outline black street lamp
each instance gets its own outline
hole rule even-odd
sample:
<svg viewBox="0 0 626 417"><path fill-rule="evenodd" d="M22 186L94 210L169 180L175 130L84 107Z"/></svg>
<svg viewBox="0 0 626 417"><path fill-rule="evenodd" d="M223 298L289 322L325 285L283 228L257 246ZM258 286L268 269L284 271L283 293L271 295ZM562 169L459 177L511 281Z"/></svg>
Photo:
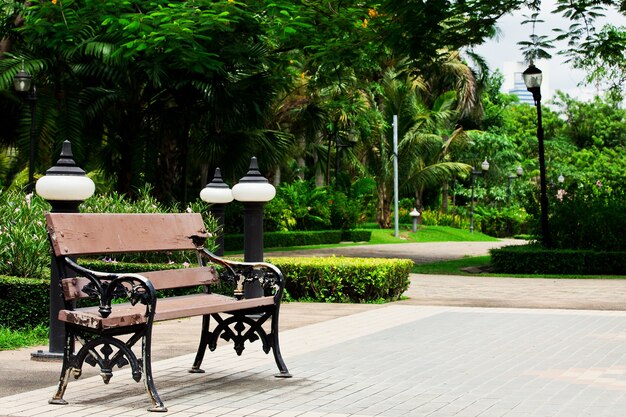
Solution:
<svg viewBox="0 0 626 417"><path fill-rule="evenodd" d="M38 180L35 187L37 194L48 201L52 207L52 212L67 213L78 212L78 207L81 202L93 195L95 188L93 181L85 175L85 171L78 167L73 159L70 141L64 141L60 157L55 166L47 170L45 175ZM39 351L31 355L35 360L62 359L65 335L65 328L63 323L58 320L58 313L64 306L59 279L59 273L54 254L51 254L50 305L50 321L49 348L48 352Z"/></svg>
<svg viewBox="0 0 626 417"><path fill-rule="evenodd" d="M540 176L540 195L541 217L541 227L543 243L545 247L551 247L552 243L550 235L548 217L548 207L545 163L544 134L542 123L541 100L541 94L542 72L531 63L527 69L522 74L527 90L532 93L537 111L537 130Z"/></svg>
<svg viewBox="0 0 626 417"><path fill-rule="evenodd" d="M516 179L521 177L523 174L523 168L520 166L518 166L515 174L509 174L508 176L507 197L507 204L510 205L511 195L511 182Z"/></svg>
<svg viewBox="0 0 626 417"><path fill-rule="evenodd" d="M490 166L486 158L481 165L481 170L477 170L472 167L471 186L470 214L470 233L473 233L474 229L474 206L475 184L475 177L482 175L488 171Z"/></svg>
<svg viewBox="0 0 626 417"><path fill-rule="evenodd" d="M26 100L29 104L31 117L30 135L29 174L27 188L27 193L32 193L34 186L34 165L36 141L36 123L35 114L37 97L36 92L36 87L32 82L32 76L26 71L22 62L22 69L14 76L14 84L15 90L24 95Z"/></svg>
<svg viewBox="0 0 626 417"><path fill-rule="evenodd" d="M200 192L200 198L204 201L211 204L211 212L218 222L218 228L216 240L217 248L215 252L218 256L223 256L224 252L224 245L225 205L233 201L233 195L231 190L227 184L222 179L220 167L216 168L213 180Z"/></svg>
<svg viewBox="0 0 626 417"><path fill-rule="evenodd" d="M242 202L244 206L244 262L256 262L263 261L263 205L267 202L273 199L276 194L276 190L260 172L256 156L252 157L248 173L232 188L232 194L235 200ZM258 281L254 281L251 285L244 287L244 298L250 298L259 297L263 295L263 291Z"/></svg>

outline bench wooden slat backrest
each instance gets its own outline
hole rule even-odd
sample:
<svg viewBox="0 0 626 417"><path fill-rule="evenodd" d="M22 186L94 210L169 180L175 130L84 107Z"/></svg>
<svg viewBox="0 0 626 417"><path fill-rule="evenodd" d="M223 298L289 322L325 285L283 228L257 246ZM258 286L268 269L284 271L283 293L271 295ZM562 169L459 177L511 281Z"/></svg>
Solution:
<svg viewBox="0 0 626 417"><path fill-rule="evenodd" d="M93 214L71 213L46 213L46 219L49 236L56 256L90 255L113 253L190 250L197 249L193 239L206 239L208 235L205 229L202 217L199 213L167 214Z"/></svg>
<svg viewBox="0 0 626 417"><path fill-rule="evenodd" d="M190 287L202 285L210 285L219 282L218 274L212 265L207 267L202 267L179 269L145 272L139 274L149 279L157 291L166 289L177 288ZM89 283L88 278L77 277L73 278L66 278L62 280L62 285L64 294L66 301L83 298L87 298L89 296L82 291L83 287Z"/></svg>
<svg viewBox="0 0 626 417"><path fill-rule="evenodd" d="M198 213L164 214L93 214L71 213L47 213L46 217L48 233L56 256L71 256L139 252L192 250L202 245L207 236L202 216ZM141 274L151 281L156 290L187 287L217 283L219 279L214 267L200 267L146 272ZM65 299L70 300L87 297L82 288L90 282L85 278L67 278L62 280Z"/></svg>

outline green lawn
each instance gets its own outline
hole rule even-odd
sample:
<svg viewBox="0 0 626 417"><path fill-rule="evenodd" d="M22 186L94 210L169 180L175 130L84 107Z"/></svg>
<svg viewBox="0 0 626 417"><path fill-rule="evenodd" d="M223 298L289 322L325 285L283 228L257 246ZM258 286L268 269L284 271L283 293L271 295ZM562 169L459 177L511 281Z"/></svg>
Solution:
<svg viewBox="0 0 626 417"><path fill-rule="evenodd" d="M10 350L28 346L46 345L48 341L48 328L43 326L39 326L33 329L17 330L11 330L0 326L0 350Z"/></svg>
<svg viewBox="0 0 626 417"><path fill-rule="evenodd" d="M418 242L474 241L497 241L498 239L476 232L471 234L469 231L443 226L421 226L415 234L411 230L399 229L399 237L396 239L394 230L390 229L371 229L372 233L371 240L366 243L348 242L350 243L319 245L315 245L291 247L287 247L265 248L265 252L297 250L329 248L344 246L403 243ZM240 252L227 252L227 254L241 253Z"/></svg>

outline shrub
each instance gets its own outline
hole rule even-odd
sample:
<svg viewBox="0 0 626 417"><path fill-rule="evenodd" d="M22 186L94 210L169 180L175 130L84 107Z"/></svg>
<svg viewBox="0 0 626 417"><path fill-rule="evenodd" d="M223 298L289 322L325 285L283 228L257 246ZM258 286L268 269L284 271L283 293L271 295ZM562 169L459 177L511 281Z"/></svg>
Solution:
<svg viewBox="0 0 626 417"><path fill-rule="evenodd" d="M49 279L18 278L12 277L0 276L0 326L14 329L18 329L27 327L32 328L42 324L47 324L49 320L49 293L50 283Z"/></svg>
<svg viewBox="0 0 626 417"><path fill-rule="evenodd" d="M593 275L626 275L626 252L601 252L590 250L546 249L539 245L521 245L519 246L509 246L491 250L491 265L495 272L518 274L570 274Z"/></svg>
<svg viewBox="0 0 626 417"><path fill-rule="evenodd" d="M592 249L598 251L626 251L626 201L626 192L605 189L600 181L596 184L570 189L566 192L560 191L551 207L550 228L552 240L555 247L573 249Z"/></svg>
<svg viewBox="0 0 626 417"><path fill-rule="evenodd" d="M348 242L368 242L371 240L372 230L343 230L341 240Z"/></svg>
<svg viewBox="0 0 626 417"><path fill-rule="evenodd" d="M265 248L300 246L330 244L337 244L343 241L369 241L371 237L371 231L343 230L325 230L323 231L300 231L278 232L265 232L263 238L263 243ZM224 235L224 244L225 250L232 251L244 250L244 234Z"/></svg>
<svg viewBox="0 0 626 417"><path fill-rule="evenodd" d="M476 219L481 232L490 236L497 237L508 237L516 235L528 233L528 226L529 216L523 208L517 207L507 207L501 208L478 206L475 209Z"/></svg>
<svg viewBox="0 0 626 417"><path fill-rule="evenodd" d="M421 214L422 224L429 226L447 226L462 229L469 229L469 217L457 208L456 207L454 212L444 213L438 210L424 210Z"/></svg>
<svg viewBox="0 0 626 417"><path fill-rule="evenodd" d="M49 251L49 244L46 233L44 214L50 207L48 203L39 196L28 196L22 192L14 191L0 192L0 216L1 220L0 227L0 274L15 277L44 278L49 277L50 258Z"/></svg>
<svg viewBox="0 0 626 417"><path fill-rule="evenodd" d="M0 214L2 221L0 225L0 274L9 276L44 279L50 276L50 252L48 239L46 234L44 214L52 208L46 201L37 195L29 196L20 191L7 191L0 194ZM178 211L178 207L174 206L169 208L160 204L149 194L150 188L140 189L138 201L132 201L119 194L95 195L80 205L81 212L94 213L106 212L111 213L149 213L172 212ZM121 257L117 260L137 261L166 262L171 259L169 254L143 254L138 257ZM198 212L206 212L206 204L198 200L187 208L187 211ZM216 222L211 216L203 216L207 230L212 231L216 229ZM211 238L205 245L209 248L214 248L214 242ZM175 257L175 261L182 262L190 259Z"/></svg>
<svg viewBox="0 0 626 417"><path fill-rule="evenodd" d="M381 300L392 301L397 300L409 287L409 274L413 264L412 260L400 259L361 258L328 257L326 258L273 258L269 260L282 270L286 278L286 290L294 300L306 300L324 302L376 302Z"/></svg>

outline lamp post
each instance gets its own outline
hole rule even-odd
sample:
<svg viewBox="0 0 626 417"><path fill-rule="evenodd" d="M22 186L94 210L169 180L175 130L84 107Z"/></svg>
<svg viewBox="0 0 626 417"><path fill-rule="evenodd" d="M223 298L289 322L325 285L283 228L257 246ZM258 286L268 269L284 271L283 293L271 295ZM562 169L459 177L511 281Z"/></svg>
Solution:
<svg viewBox="0 0 626 417"><path fill-rule="evenodd" d="M213 180L200 192L200 198L204 201L211 204L211 212L218 222L218 233L216 239L217 248L215 252L218 256L223 256L224 252L224 246L225 204L230 203L233 199L233 195L231 190L227 184L222 179L220 167L216 168Z"/></svg>
<svg viewBox="0 0 626 417"><path fill-rule="evenodd" d="M511 182L516 179L521 177L523 174L523 168L520 166L518 166L515 174L509 174L508 176L507 197L507 205L510 205L511 195Z"/></svg>
<svg viewBox="0 0 626 417"><path fill-rule="evenodd" d="M81 202L93 195L95 188L93 181L85 175L85 171L78 167L73 159L70 141L64 141L59 159L55 165L46 171L46 175L38 180L35 187L37 194L48 201L52 207L52 212L65 213L71 213L78 212L78 207ZM48 352L39 351L31 355L35 360L62 359L64 345L65 331L64 325L58 319L58 311L63 308L63 302L59 280L59 273L53 253L51 259L50 302L50 323L49 348Z"/></svg>
<svg viewBox="0 0 626 417"><path fill-rule="evenodd" d="M541 227L543 243L545 247L551 247L552 245L549 228L548 217L548 207L545 163L544 134L542 123L541 100L541 94L542 72L531 62L529 66L522 74L523 78L528 91L532 93L537 111L537 130L540 176L540 195L541 217Z"/></svg>
<svg viewBox="0 0 626 417"><path fill-rule="evenodd" d="M242 202L244 206L244 261L249 262L263 261L263 205L275 197L277 191L260 172L256 156L252 157L248 173L232 188L232 194L235 200ZM255 298L263 295L263 291L257 280L251 285L244 287L244 298Z"/></svg>
<svg viewBox="0 0 626 417"><path fill-rule="evenodd" d="M557 182L558 180L559 184L563 184L565 180L565 176L564 178L563 174L560 174L558 178L557 177Z"/></svg>
<svg viewBox="0 0 626 417"><path fill-rule="evenodd" d="M22 62L22 69L14 76L14 86L15 90L22 94L26 94L26 100L29 104L30 108L31 121L30 130L29 170L29 175L28 179L27 192L32 193L34 186L34 165L36 141L36 121L35 114L37 97L36 92L36 87L32 82L32 76L26 71Z"/></svg>
<svg viewBox="0 0 626 417"><path fill-rule="evenodd" d="M471 189L470 212L470 233L473 233L474 229L474 206L475 184L475 177L482 175L489 170L489 164L486 158L481 165L481 170L477 170L472 167Z"/></svg>

